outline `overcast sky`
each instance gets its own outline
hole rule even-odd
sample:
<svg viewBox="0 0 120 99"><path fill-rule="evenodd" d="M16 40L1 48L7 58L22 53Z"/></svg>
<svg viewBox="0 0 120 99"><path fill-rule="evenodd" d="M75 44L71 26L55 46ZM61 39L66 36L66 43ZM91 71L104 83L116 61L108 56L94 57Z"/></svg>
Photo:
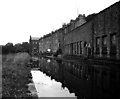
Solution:
<svg viewBox="0 0 120 99"><path fill-rule="evenodd" d="M24 42L29 40L29 36L40 37L51 32L61 27L63 23L68 23L71 19L75 19L78 15L78 14L82 14L89 15L87 14L97 13L111 5L120 0L0 0L0 45L2 44L6 44L7 42L18 43Z"/></svg>

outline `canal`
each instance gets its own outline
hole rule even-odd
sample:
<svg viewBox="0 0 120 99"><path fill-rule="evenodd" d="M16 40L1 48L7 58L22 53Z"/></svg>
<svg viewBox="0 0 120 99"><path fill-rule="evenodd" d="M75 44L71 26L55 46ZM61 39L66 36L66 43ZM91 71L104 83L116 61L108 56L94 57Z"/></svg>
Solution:
<svg viewBox="0 0 120 99"><path fill-rule="evenodd" d="M104 64L92 63L86 60L77 62L71 61L63 61L45 58L42 58L37 61L33 61L33 66L32 64L33 69L31 71L33 81L35 85L38 97L71 97L75 99L80 99L99 98L109 98L120 97L120 69L118 65L112 64Z"/></svg>

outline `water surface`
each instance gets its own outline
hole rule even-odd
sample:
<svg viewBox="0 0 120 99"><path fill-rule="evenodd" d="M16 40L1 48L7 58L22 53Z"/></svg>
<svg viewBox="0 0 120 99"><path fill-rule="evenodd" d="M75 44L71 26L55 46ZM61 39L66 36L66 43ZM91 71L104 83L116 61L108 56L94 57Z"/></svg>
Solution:
<svg viewBox="0 0 120 99"><path fill-rule="evenodd" d="M96 63L91 62L86 60L77 62L69 61L57 61L53 59L41 58L39 61L33 62L33 68L39 68L40 70L40 71L35 69L31 71L33 76L33 80L35 84L38 94L39 97L74 97L78 99L96 99L101 98L99 99L105 98L109 98L120 97L120 70L119 65L115 64L108 64L110 63L105 64L104 62L102 63L94 62Z"/></svg>
<svg viewBox="0 0 120 99"><path fill-rule="evenodd" d="M68 89L65 87L66 88L62 88L62 84L59 82L55 81L55 79L52 79L51 81L51 77L48 76L42 72L38 70L33 69L32 71L31 69L32 77L34 78L32 78L35 85L37 91L38 97L75 97L75 95L74 93L70 93ZM73 98L75 99L77 98Z"/></svg>

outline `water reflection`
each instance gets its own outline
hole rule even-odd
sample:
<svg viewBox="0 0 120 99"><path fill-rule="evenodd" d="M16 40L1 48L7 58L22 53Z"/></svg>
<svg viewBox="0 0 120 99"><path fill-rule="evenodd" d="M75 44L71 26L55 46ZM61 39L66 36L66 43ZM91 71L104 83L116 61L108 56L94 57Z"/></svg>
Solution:
<svg viewBox="0 0 120 99"><path fill-rule="evenodd" d="M66 88L64 89L60 86L63 85L59 82L57 82L53 79L52 81L51 78L47 76L40 71L36 70L33 70L31 71L33 79L36 89L38 93L38 97L75 97L73 93L71 94L70 94L68 89Z"/></svg>
<svg viewBox="0 0 120 99"><path fill-rule="evenodd" d="M58 82L61 82L60 85L62 89L68 88L69 92L71 93L75 93L75 97L76 95L78 99L85 98L109 98L120 97L119 95L120 93L120 70L119 66L112 64L105 64L99 65L101 64L92 63L88 61L73 62L63 61L58 61L51 59L53 60L47 59L40 59L37 66L38 66L40 70L48 76L49 76L48 78L53 80L52 82L52 84L54 80ZM48 81L51 86L51 84L48 80L47 83ZM60 89L55 89L58 90Z"/></svg>

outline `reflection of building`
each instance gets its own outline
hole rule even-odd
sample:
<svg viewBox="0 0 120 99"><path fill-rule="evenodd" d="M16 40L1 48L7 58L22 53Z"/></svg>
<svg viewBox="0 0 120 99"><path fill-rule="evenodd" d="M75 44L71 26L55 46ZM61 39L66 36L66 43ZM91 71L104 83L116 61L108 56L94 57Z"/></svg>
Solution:
<svg viewBox="0 0 120 99"><path fill-rule="evenodd" d="M33 56L38 56L39 54L38 50L39 48L38 49L39 38L33 37L30 36L30 41L29 39L30 47L30 54Z"/></svg>
<svg viewBox="0 0 120 99"><path fill-rule="evenodd" d="M96 97L98 97L98 96L102 98L102 97L106 97L107 99L107 97L111 98L117 96L115 97L119 97L119 95L120 91L118 91L120 87L120 78L119 80L120 74L120 69L115 65L113 65L115 66L109 64L108 68L106 64L106 66L104 65L96 65L94 64L91 68L91 72L92 76L91 74L93 91L94 92L95 92L97 93L93 95ZM111 66L115 67L113 68L111 68Z"/></svg>
<svg viewBox="0 0 120 99"><path fill-rule="evenodd" d="M86 60L81 62L80 61L78 62L64 61L57 63L54 59L52 60L48 60L47 58L43 58L39 60L39 66L41 70L42 71L51 77L51 79L56 79L54 80L59 81L61 82L63 87L67 87L71 93L75 93L76 96L91 99L91 98L96 99L100 98L105 98L107 99L113 97L120 97L119 95L120 91L119 92L120 86L120 69L118 66L120 65L110 64L111 63L105 64L101 64L101 65L97 63L90 63L87 61Z"/></svg>

